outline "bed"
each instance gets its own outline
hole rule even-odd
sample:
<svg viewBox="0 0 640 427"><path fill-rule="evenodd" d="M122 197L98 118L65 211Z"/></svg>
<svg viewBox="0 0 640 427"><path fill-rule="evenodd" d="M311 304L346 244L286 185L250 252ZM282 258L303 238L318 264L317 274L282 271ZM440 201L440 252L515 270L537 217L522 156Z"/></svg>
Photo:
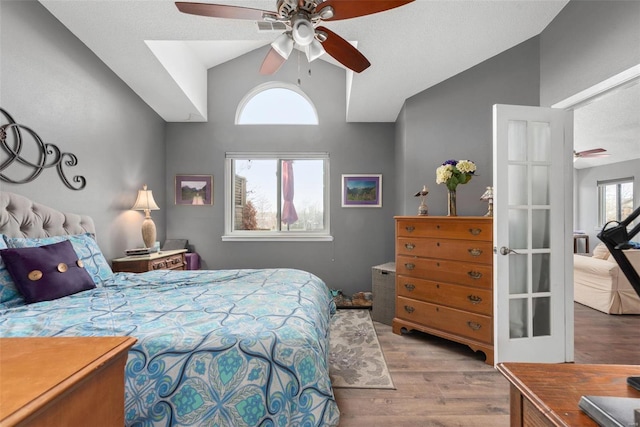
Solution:
<svg viewBox="0 0 640 427"><path fill-rule="evenodd" d="M125 418L127 426L211 425L226 426L336 426L340 416L328 376L329 322L335 306L326 285L312 273L291 269L221 270L199 271L156 271L145 273L112 273L95 240L95 228L91 218L60 212L9 192L0 193L0 249L34 247L47 249L68 240L95 284L94 288L46 301L26 303L7 272L9 264L0 262L0 333L1 337L110 336L128 335L139 339L129 352L125 373Z"/></svg>

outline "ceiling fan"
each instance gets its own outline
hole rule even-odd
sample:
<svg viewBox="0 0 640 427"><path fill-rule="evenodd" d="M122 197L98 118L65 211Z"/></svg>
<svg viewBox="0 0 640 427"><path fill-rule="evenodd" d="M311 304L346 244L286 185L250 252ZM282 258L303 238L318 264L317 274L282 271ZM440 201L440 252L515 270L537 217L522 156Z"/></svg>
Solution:
<svg viewBox="0 0 640 427"><path fill-rule="evenodd" d="M274 41L261 66L260 73L266 75L275 73L289 57L295 45L304 50L309 61L313 61L326 52L347 68L359 73L363 71L371 65L365 56L347 41L324 26L320 26L320 22L348 19L385 11L413 2L415 0L277 0L276 8L277 12L237 6L204 3L176 2L177 7L182 13L211 17L272 22L279 22L285 24L287 30Z"/></svg>
<svg viewBox="0 0 640 427"><path fill-rule="evenodd" d="M595 148L597 149L593 149L576 152L574 149L574 161L579 158L592 158L605 157L609 156L605 149L601 148Z"/></svg>

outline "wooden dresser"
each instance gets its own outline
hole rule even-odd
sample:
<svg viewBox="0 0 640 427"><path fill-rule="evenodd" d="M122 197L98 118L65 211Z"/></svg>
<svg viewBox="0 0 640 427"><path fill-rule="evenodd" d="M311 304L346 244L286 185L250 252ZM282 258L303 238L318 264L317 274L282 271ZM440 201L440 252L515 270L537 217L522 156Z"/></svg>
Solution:
<svg viewBox="0 0 640 427"><path fill-rule="evenodd" d="M148 271L163 270L186 270L186 265L185 254L188 249L180 249L178 250L171 250L158 252L147 255L135 256L129 256L112 260L112 270L115 272L122 272L143 273Z"/></svg>
<svg viewBox="0 0 640 427"><path fill-rule="evenodd" d="M125 366L129 349L137 340L131 337L61 337L51 338L38 337L34 338L0 338L0 426L89 426L120 427L124 426L124 388Z"/></svg>
<svg viewBox="0 0 640 427"><path fill-rule="evenodd" d="M475 351L483 351L486 356L486 363L493 365L493 271L492 217L398 216L396 220L396 316L393 320L393 332L399 334L404 330L417 330L465 344Z"/></svg>

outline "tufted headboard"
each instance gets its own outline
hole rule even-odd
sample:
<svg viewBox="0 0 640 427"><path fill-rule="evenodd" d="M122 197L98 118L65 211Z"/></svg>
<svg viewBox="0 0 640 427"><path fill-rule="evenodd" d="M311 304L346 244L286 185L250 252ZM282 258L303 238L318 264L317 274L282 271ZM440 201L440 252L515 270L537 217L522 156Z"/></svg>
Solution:
<svg viewBox="0 0 640 427"><path fill-rule="evenodd" d="M95 224L90 216L65 213L32 201L24 196L0 190L0 233L10 237L20 237L37 238L60 235L69 235L87 233L95 234Z"/></svg>

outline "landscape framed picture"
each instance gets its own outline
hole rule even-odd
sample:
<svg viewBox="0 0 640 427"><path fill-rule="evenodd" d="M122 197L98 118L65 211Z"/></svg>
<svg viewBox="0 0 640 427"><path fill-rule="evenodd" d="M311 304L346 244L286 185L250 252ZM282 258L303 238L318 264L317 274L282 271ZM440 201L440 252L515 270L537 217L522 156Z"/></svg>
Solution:
<svg viewBox="0 0 640 427"><path fill-rule="evenodd" d="M342 174L342 207L382 207L382 174Z"/></svg>
<svg viewBox="0 0 640 427"><path fill-rule="evenodd" d="M175 180L175 205L187 205L200 206L213 205L213 175L176 175Z"/></svg>

